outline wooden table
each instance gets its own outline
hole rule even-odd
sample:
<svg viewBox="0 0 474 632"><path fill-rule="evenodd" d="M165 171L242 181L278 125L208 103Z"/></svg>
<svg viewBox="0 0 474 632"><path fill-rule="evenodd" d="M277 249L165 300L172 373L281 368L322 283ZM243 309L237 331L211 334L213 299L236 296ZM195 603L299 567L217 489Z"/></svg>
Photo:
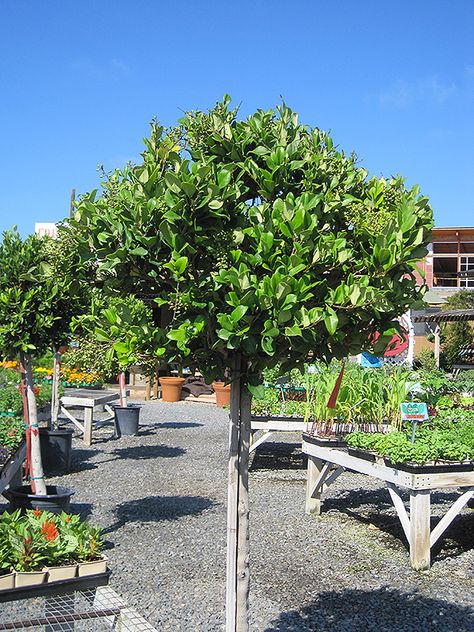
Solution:
<svg viewBox="0 0 474 632"><path fill-rule="evenodd" d="M74 389L66 389L65 394L61 397L60 404L60 410L70 421L76 425L83 434L83 439L86 445L90 446L92 442L92 432L94 411L95 407L102 405L109 415L106 419L102 419L100 423L109 421L114 418L114 412L110 405L111 402L115 402L119 400L119 392L114 390ZM82 423L76 418L68 408L84 408L84 422ZM126 390L126 396L130 394L130 390Z"/></svg>
<svg viewBox="0 0 474 632"><path fill-rule="evenodd" d="M22 466L26 456L26 443L24 440L23 442L16 451L12 454L7 462L0 468L0 493L2 493L7 486L14 487L22 484Z"/></svg>
<svg viewBox="0 0 474 632"><path fill-rule="evenodd" d="M268 416L255 416L251 417L251 445L249 451L253 451L277 432L295 432L302 433L306 428L306 424L302 417ZM263 430L263 434L255 441L254 436L259 430Z"/></svg>
<svg viewBox="0 0 474 632"><path fill-rule="evenodd" d="M321 494L343 472L347 469L376 478L385 482L409 544L411 565L416 570L423 570L430 567L430 549L439 539L462 509L474 495L474 471L464 471L437 473L410 473L383 464L371 462L349 454L342 449L318 446L303 439L302 449L308 456L308 465L306 495L306 513L321 514ZM431 531L430 518L430 501L431 491L436 489L458 489L462 492L435 527ZM410 495L409 513L401 497L400 488L408 490Z"/></svg>

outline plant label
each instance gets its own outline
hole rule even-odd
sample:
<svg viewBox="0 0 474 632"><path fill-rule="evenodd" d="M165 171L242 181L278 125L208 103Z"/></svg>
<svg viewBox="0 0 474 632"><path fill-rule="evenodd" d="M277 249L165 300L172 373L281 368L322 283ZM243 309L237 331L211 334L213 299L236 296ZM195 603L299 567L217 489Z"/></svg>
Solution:
<svg viewBox="0 0 474 632"><path fill-rule="evenodd" d="M402 421L415 422L421 422L427 420L429 417L426 403L406 402L408 403L401 403L400 407L401 409L401 417Z"/></svg>

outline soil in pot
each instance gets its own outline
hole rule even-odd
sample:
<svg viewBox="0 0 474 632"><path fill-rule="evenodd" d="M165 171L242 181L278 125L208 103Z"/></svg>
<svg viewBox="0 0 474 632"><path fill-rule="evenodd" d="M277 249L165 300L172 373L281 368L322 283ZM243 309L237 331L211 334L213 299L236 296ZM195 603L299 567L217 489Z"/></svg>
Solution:
<svg viewBox="0 0 474 632"><path fill-rule="evenodd" d="M117 437L138 435L139 422L140 406L132 404L125 406L114 406L114 414L116 433Z"/></svg>
<svg viewBox="0 0 474 632"><path fill-rule="evenodd" d="M162 400L166 402L176 402L180 401L182 387L185 381L185 378L175 377L160 377L159 380L162 390Z"/></svg>
<svg viewBox="0 0 474 632"><path fill-rule="evenodd" d="M226 383L221 381L217 381L212 383L212 388L214 389L216 397L216 403L217 407L229 406L230 404L231 387L230 384L224 384Z"/></svg>
<svg viewBox="0 0 474 632"><path fill-rule="evenodd" d="M70 506L70 498L75 492L71 489L54 485L46 485L47 495L37 495L32 493L30 485L23 485L4 491L3 494L9 501L11 511L18 509L24 510L29 509L36 509L49 511L55 514L59 514L63 511L68 513Z"/></svg>
<svg viewBox="0 0 474 632"><path fill-rule="evenodd" d="M39 432L41 452L44 472L47 475L54 473L68 473L71 467L72 443L73 429L51 430L47 428L40 428Z"/></svg>

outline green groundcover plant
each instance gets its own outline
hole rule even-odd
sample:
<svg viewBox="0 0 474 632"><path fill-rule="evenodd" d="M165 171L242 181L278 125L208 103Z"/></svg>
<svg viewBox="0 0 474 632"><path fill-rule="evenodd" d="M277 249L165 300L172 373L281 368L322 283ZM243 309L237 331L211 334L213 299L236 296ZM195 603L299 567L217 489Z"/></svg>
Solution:
<svg viewBox="0 0 474 632"><path fill-rule="evenodd" d="M31 571L40 570L44 567L59 566L100 559L104 543L100 529L80 519L78 515L62 513L59 515L37 510L27 510L24 515L18 510L12 513L4 512L0 517L0 573L7 573L13 571Z"/></svg>

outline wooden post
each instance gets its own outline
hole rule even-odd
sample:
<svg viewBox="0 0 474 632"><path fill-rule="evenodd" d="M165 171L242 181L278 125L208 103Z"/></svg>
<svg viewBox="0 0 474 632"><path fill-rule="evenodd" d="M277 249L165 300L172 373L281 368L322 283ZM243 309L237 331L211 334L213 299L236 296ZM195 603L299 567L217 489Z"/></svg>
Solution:
<svg viewBox="0 0 474 632"><path fill-rule="evenodd" d="M145 401L149 401L151 398L151 377L149 376L146 377L145 386Z"/></svg>
<svg viewBox="0 0 474 632"><path fill-rule="evenodd" d="M72 218L74 214L75 198L75 189L73 188L71 192L70 211L70 218Z"/></svg>
<svg viewBox="0 0 474 632"><path fill-rule="evenodd" d="M226 581L226 632L236 632L237 596L237 563L238 529L239 479L239 448L240 426L240 399L241 395L240 382L240 356L235 353L232 363L229 441L228 474L227 530Z"/></svg>
<svg viewBox="0 0 474 632"><path fill-rule="evenodd" d="M93 415L94 407L87 406L84 410L84 441L87 446L90 446L92 443L92 429Z"/></svg>
<svg viewBox="0 0 474 632"><path fill-rule="evenodd" d="M412 568L416 570L422 570L429 569L430 565L430 490L410 490L410 536L409 540L410 548L410 557Z"/></svg>
<svg viewBox="0 0 474 632"><path fill-rule="evenodd" d="M435 358L436 366L439 370L440 364L440 326L438 323L435 328L434 335L434 354Z"/></svg>
<svg viewBox="0 0 474 632"><path fill-rule="evenodd" d="M238 526L237 567L237 591L236 628L238 632L247 632L249 628L248 616L249 610L249 601L250 581L249 558L250 551L249 544L249 456L251 425L251 396L246 385L241 383L240 404L240 426L239 449L239 493Z"/></svg>
<svg viewBox="0 0 474 632"><path fill-rule="evenodd" d="M313 491L318 480L320 478L324 463L322 460L308 454L307 482L306 485L306 498L305 511L307 515L313 513L320 516L321 510L321 487L315 492Z"/></svg>
<svg viewBox="0 0 474 632"><path fill-rule="evenodd" d="M58 421L60 405L59 389L60 371L60 353L53 347L53 374L52 389L51 412L51 420L50 427L53 431L58 429Z"/></svg>
<svg viewBox="0 0 474 632"><path fill-rule="evenodd" d="M31 466L31 479L32 493L40 495L46 495L46 488L41 457L39 437L39 431L36 400L34 390L34 383L32 369L32 360L30 355L21 353L21 364L25 367L26 388L26 392L28 404L29 420L29 426L28 431L30 436L29 443L29 447L30 451L29 458Z"/></svg>

